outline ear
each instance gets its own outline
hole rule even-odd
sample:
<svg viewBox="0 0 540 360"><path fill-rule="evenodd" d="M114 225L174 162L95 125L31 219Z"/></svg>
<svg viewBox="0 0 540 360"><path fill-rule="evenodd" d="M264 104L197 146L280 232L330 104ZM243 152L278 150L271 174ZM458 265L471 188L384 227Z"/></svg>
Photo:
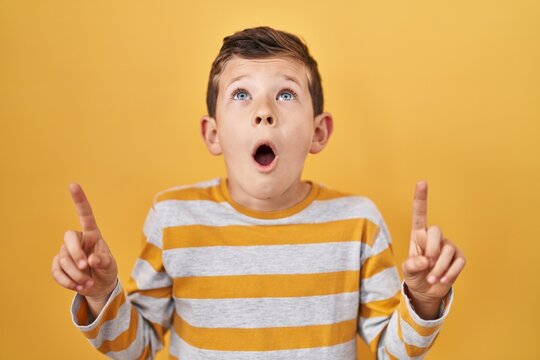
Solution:
<svg viewBox="0 0 540 360"><path fill-rule="evenodd" d="M333 131L333 119L331 114L327 112L324 112L315 117L314 122L314 132L312 141L310 149L310 153L314 154L318 153L323 150L327 143Z"/></svg>
<svg viewBox="0 0 540 360"><path fill-rule="evenodd" d="M217 122L214 118L206 115L201 118L200 124L200 128L201 134L206 145L210 153L214 155L218 155L222 154L222 151L218 136Z"/></svg>

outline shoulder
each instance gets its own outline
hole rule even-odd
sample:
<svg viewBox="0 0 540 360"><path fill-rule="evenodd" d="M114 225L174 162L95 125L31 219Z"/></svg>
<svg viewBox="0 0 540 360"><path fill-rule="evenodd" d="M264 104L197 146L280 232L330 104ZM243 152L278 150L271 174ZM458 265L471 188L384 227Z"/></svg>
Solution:
<svg viewBox="0 0 540 360"><path fill-rule="evenodd" d="M208 219L220 209L219 205L220 201L219 194L220 178L214 178L214 179L202 181L190 184L174 186L161 190L155 194L152 206L150 212L152 218L162 227L189 225L208 223Z"/></svg>
<svg viewBox="0 0 540 360"><path fill-rule="evenodd" d="M381 223L382 217L380 212L373 200L366 196L339 190L321 183L318 183L319 188L319 193L316 200L319 204L328 208L328 211L335 211L344 212L354 217L367 219L377 224Z"/></svg>
<svg viewBox="0 0 540 360"><path fill-rule="evenodd" d="M215 191L219 184L219 178L212 179L184 185L180 185L167 188L160 191L155 194L153 202L154 206L157 206L162 203L169 201L173 201L206 200L215 201Z"/></svg>
<svg viewBox="0 0 540 360"><path fill-rule="evenodd" d="M341 219L360 219L364 221L360 222L365 226L365 234L362 235L371 240L366 240L366 244L372 244L380 234L387 242L392 242L387 226L379 209L373 200L366 196L337 190L319 183L320 189L318 198L319 206L324 208L323 212L332 212L334 217L338 217Z"/></svg>

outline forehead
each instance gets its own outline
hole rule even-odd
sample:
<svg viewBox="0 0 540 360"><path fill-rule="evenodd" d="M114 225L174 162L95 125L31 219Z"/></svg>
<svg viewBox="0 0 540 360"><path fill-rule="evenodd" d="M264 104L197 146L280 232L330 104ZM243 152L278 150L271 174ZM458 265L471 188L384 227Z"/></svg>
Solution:
<svg viewBox="0 0 540 360"><path fill-rule="evenodd" d="M226 64L220 78L220 87L226 87L231 83L242 78L253 78L267 77L273 79L286 79L298 82L301 87L307 88L308 80L308 76L306 66L298 60L287 58L275 57L259 59L249 59L233 56Z"/></svg>

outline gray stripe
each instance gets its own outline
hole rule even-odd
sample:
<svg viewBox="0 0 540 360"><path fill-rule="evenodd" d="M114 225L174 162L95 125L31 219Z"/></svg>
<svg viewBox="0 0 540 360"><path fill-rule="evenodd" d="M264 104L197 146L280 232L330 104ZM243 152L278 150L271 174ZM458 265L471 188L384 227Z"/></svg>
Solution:
<svg viewBox="0 0 540 360"><path fill-rule="evenodd" d="M139 318L137 329L137 333L135 338L132 342L126 349L119 351L114 352L113 350L104 354L113 359L134 359L138 357L141 353L144 348L143 339L147 337L143 335L143 331L151 331L144 321L140 314L138 314ZM153 333L146 335L154 336ZM146 324L146 329L144 328Z"/></svg>
<svg viewBox="0 0 540 360"><path fill-rule="evenodd" d="M114 339L129 328L130 321L131 303L127 301L121 305L115 318L104 322L101 327L97 337L94 339L89 339L93 346L97 348L105 341Z"/></svg>
<svg viewBox="0 0 540 360"><path fill-rule="evenodd" d="M224 226L231 225L276 225L310 223L321 223L340 220L360 218L366 218L378 225L380 215L371 201L367 198L356 196L348 196L324 201L314 200L307 208L289 217L277 219L259 219L247 216L237 212L228 202L218 202L203 200L165 200L154 204L159 215L160 222L163 227L170 227L188 225Z"/></svg>
<svg viewBox="0 0 540 360"><path fill-rule="evenodd" d="M389 319L388 315L383 317L374 317L368 318L360 317L358 322L359 326L359 334L366 344L369 344L380 332L384 330L385 326L389 323Z"/></svg>
<svg viewBox="0 0 540 360"><path fill-rule="evenodd" d="M88 324L78 324L76 315L83 300L85 297L77 293L76 292L72 301L71 310L70 308L73 323L79 330L84 331L89 331L95 329L103 316L106 312L110 304L123 290L120 281L117 280L116 285L103 308L96 318L92 323Z"/></svg>
<svg viewBox="0 0 540 360"><path fill-rule="evenodd" d="M408 344L420 347L425 347L429 346L437 334L440 330L440 328L431 335L425 337L418 334L415 329L405 321L402 318L400 322L402 329L402 333L404 342Z"/></svg>
<svg viewBox="0 0 540 360"><path fill-rule="evenodd" d="M361 303L366 303L372 301L388 299L393 296L396 292L400 290L401 285L401 281L396 267L392 267L386 269L367 279L361 279L360 288L360 299Z"/></svg>
<svg viewBox="0 0 540 360"><path fill-rule="evenodd" d="M206 350L193 347L181 339L175 332L171 330L170 343L171 348L170 353L180 359L184 360L289 360L293 359L304 360L319 360L323 359L342 360L356 360L356 338L343 344L325 347L310 348L294 350L256 351L226 351Z"/></svg>
<svg viewBox="0 0 540 360"><path fill-rule="evenodd" d="M142 290L152 289L170 286L172 285L172 281L166 272L156 272L150 264L145 260L138 258L132 271L131 275L134 279L136 283L138 288Z"/></svg>
<svg viewBox="0 0 540 360"><path fill-rule="evenodd" d="M372 246L369 246L363 243L361 249L361 265L369 258L380 253L385 250L389 246L390 242L385 236L383 232L379 232L378 236Z"/></svg>
<svg viewBox="0 0 540 360"><path fill-rule="evenodd" d="M214 179L203 181L193 184L171 187L167 189L161 191L157 193L154 197L154 204L149 210L147 214L143 228L144 233L148 241L158 247L162 249L162 236L161 225L158 220L156 216L156 212L155 208L158 197L167 192L174 191L191 188L198 188L202 189L214 186L219 183L219 178L214 178Z"/></svg>
<svg viewBox="0 0 540 360"><path fill-rule="evenodd" d="M439 318L432 320L425 320L419 317L414 311L410 302L409 298L404 294L402 288L403 297L405 300L406 306L414 321L418 324L425 327L432 327L437 325L441 323L447 316L450 310L451 305L453 301L453 296L454 290L452 286L449 292L449 299L448 304L445 311Z"/></svg>
<svg viewBox="0 0 540 360"><path fill-rule="evenodd" d="M148 241L159 248L162 248L162 232L161 227L156 216L156 210L151 207L148 211L143 227L143 232Z"/></svg>
<svg viewBox="0 0 540 360"><path fill-rule="evenodd" d="M392 315L383 339L381 339L383 345L384 344L389 352L400 359L405 359L418 360L424 358L427 353L426 352L420 356L414 357L409 357L406 351L405 346L398 336L397 329L397 316L399 316L396 310ZM385 354L384 359L389 359Z"/></svg>
<svg viewBox="0 0 540 360"><path fill-rule="evenodd" d="M257 274L300 274L343 271L350 270L359 271L359 254L360 242L356 241L346 242L318 243L312 244L240 246L221 246L180 248L163 251L163 258L168 274L173 277L234 275Z"/></svg>
<svg viewBox="0 0 540 360"><path fill-rule="evenodd" d="M170 298L156 298L142 295L138 292L128 295L128 298L137 308L146 319L150 321L161 325L166 328L170 327L171 319L174 309L174 301Z"/></svg>
<svg viewBox="0 0 540 360"><path fill-rule="evenodd" d="M331 295L287 298L261 298L239 299L186 299L174 298L176 311L182 318L193 326L215 328L256 328L315 325L331 324L356 318L358 310L358 292Z"/></svg>

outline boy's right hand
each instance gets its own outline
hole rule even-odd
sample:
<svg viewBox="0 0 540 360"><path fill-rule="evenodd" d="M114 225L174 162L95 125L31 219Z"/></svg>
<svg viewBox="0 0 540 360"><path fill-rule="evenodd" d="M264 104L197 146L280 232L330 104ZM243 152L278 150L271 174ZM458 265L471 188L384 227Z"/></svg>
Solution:
<svg viewBox="0 0 540 360"><path fill-rule="evenodd" d="M93 313L99 313L116 285L118 271L116 262L104 240L98 228L89 203L80 185L72 182L69 187L70 192L79 216L83 232L68 230L64 236L64 243L61 247L59 252L52 260L52 274L55 280L62 286L68 289L73 290L86 297Z"/></svg>

